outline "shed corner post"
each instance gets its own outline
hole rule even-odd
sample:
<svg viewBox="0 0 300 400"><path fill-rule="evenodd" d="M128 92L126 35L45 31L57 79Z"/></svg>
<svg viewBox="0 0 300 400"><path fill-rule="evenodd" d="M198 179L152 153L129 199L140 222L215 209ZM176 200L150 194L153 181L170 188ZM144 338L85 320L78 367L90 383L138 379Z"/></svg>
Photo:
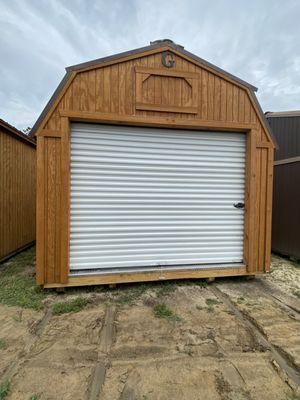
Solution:
<svg viewBox="0 0 300 400"><path fill-rule="evenodd" d="M69 241L70 231L69 227L70 223L70 133L70 121L68 117L61 117L61 212L60 219L61 231L60 229L61 237L61 247L60 270L60 283L64 284L68 283L69 269Z"/></svg>
<svg viewBox="0 0 300 400"><path fill-rule="evenodd" d="M265 272L270 272L271 256L271 247L272 225L272 217L273 195L273 188L274 166L274 156L275 148L271 146L268 150L267 173L267 182L266 205L266 235L265 242L266 240L265 247Z"/></svg>
<svg viewBox="0 0 300 400"><path fill-rule="evenodd" d="M244 259L246 266L248 274L253 274L256 268L255 261L255 250L254 246L255 240L255 207L256 185L256 129L251 129L247 134L247 145L246 149L247 153L246 162L246 177L245 200L245 218L244 241Z"/></svg>
<svg viewBox="0 0 300 400"><path fill-rule="evenodd" d="M37 136L37 147L36 170L36 284L40 285L45 283L45 139L41 136Z"/></svg>

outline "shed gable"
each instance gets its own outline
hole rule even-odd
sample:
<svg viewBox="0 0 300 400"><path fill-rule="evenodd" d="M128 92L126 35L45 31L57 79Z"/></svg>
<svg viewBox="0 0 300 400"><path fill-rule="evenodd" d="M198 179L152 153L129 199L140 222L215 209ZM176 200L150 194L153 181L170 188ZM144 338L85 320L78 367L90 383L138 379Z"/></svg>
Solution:
<svg viewBox="0 0 300 400"><path fill-rule="evenodd" d="M205 66L201 66L174 51L169 50L173 57L173 68L166 68L162 63L165 48L160 51L125 61L120 59L108 64L99 64L82 71L73 71L52 108L40 126L39 131L44 128L48 130L61 130L60 113L71 111L75 112L106 113L124 116L170 118L209 121L218 121L242 123L257 125L257 141L271 142L272 140L265 127L259 112L256 108L250 90L218 72Z"/></svg>

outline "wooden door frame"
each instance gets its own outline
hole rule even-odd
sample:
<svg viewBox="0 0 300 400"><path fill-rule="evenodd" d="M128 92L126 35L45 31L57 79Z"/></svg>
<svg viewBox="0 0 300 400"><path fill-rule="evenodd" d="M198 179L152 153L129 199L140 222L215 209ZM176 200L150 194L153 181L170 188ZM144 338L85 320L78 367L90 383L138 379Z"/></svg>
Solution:
<svg viewBox="0 0 300 400"><path fill-rule="evenodd" d="M59 113L61 118L61 131L42 130L38 136L43 137L61 137L61 183L62 187L61 206L61 234L60 283L45 283L43 287L58 287L131 282L191 278L205 278L251 274L251 265L253 257L253 248L254 220L252 216L254 211L255 187L256 178L255 171L255 160L256 146L255 135L257 127L253 124L243 124L235 122L207 121L195 119L188 120L172 118L132 116L93 112L84 112L64 111ZM71 125L74 122L105 124L127 126L163 128L189 130L246 133L245 197L244 240L244 258L243 263L240 267L216 268L202 268L197 270L181 268L175 271L151 272L141 272L71 277L69 275L70 221L70 159Z"/></svg>

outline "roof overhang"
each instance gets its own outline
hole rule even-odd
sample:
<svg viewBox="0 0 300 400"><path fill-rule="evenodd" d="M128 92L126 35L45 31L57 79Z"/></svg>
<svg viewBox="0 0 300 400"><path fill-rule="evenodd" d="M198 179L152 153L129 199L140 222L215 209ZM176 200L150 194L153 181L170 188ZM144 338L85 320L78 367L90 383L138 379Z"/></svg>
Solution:
<svg viewBox="0 0 300 400"><path fill-rule="evenodd" d="M21 141L26 142L26 144L32 145L32 146L36 147L36 143L34 139L32 139L31 135L26 135L22 132L16 128L5 121L1 119L0 120L0 127L8 134L12 136Z"/></svg>

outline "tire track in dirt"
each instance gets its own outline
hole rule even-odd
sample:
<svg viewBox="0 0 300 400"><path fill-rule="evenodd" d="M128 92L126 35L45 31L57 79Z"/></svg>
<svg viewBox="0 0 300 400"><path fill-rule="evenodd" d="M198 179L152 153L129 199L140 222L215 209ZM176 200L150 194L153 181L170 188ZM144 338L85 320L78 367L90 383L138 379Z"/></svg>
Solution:
<svg viewBox="0 0 300 400"><path fill-rule="evenodd" d="M0 381L0 385L7 381L10 381L18 372L22 366L30 357L31 352L50 321L52 317L52 308L47 308L44 315L34 326L32 326L30 330L30 334L25 343L23 349L20 354L16 359L10 366L2 376Z"/></svg>
<svg viewBox="0 0 300 400"><path fill-rule="evenodd" d="M295 313L297 313L297 317L296 318L300 320L300 305L298 300L291 297L291 295L285 294L276 288L271 284L265 281L261 280L255 283L262 288L264 292L265 295L267 295L277 302L280 306L286 309Z"/></svg>
<svg viewBox="0 0 300 400"><path fill-rule="evenodd" d="M214 295L227 306L242 323L250 329L253 334L261 344L264 347L269 350L272 357L275 362L273 364L277 371L277 373L279 368L282 373L284 378L292 389L296 391L300 389L300 374L296 367L292 364L290 359L283 353L276 348L267 338L260 328L256 321L247 314L240 311L227 294L220 290L220 288L216 287L216 284L212 284L208 287Z"/></svg>
<svg viewBox="0 0 300 400"><path fill-rule="evenodd" d="M105 380L106 372L109 365L109 356L110 350L115 338L115 319L117 310L115 305L108 305L106 310L104 322L102 329L100 333L100 339L99 352L102 354L100 359L96 365L93 372L88 394L88 400L98 400L101 393L101 390Z"/></svg>

